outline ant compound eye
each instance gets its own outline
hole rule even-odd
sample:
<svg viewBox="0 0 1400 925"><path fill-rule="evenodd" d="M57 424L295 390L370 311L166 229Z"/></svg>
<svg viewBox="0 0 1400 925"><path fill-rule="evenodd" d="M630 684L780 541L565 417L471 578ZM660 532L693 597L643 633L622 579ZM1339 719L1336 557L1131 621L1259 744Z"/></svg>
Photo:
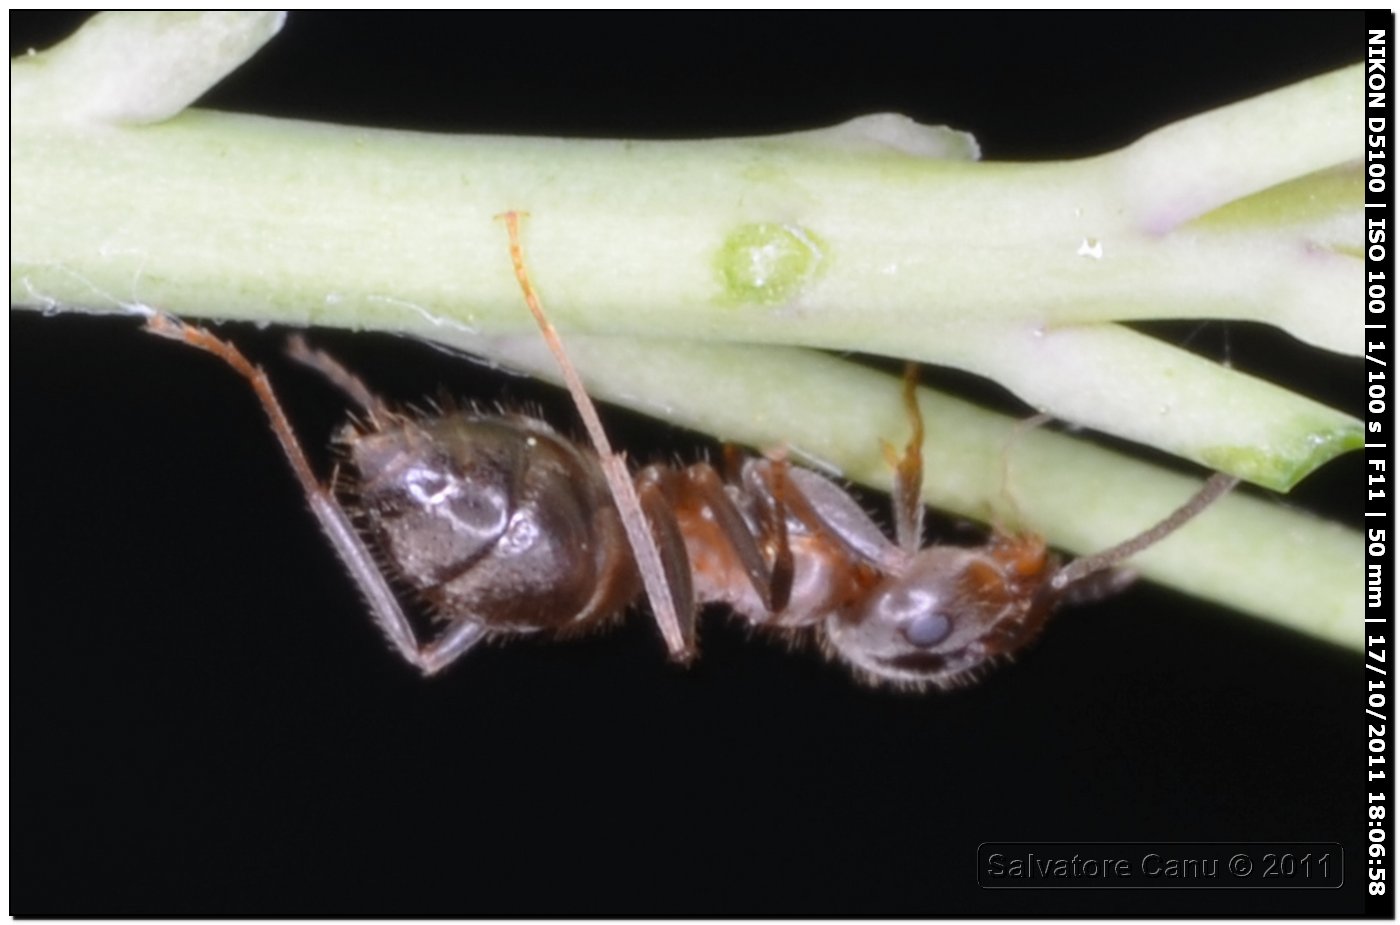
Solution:
<svg viewBox="0 0 1400 925"><path fill-rule="evenodd" d="M870 613L872 618L897 633L910 644L920 648L933 646L946 639L952 630L952 622L946 613L946 595L941 588L901 582L880 595Z"/></svg>
<svg viewBox="0 0 1400 925"><path fill-rule="evenodd" d="M953 628L952 621L944 613L933 612L923 614L901 627L900 631L905 640L915 647L924 648L935 646L944 641L951 633Z"/></svg>

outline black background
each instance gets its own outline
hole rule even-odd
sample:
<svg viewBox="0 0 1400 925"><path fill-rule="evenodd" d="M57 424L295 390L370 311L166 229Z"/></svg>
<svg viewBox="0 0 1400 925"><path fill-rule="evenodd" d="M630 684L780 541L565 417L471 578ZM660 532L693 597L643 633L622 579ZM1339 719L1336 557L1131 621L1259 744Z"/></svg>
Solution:
<svg viewBox="0 0 1400 925"><path fill-rule="evenodd" d="M12 914L870 914L1327 913L1359 912L1364 761L1359 656L1149 585L1059 617L1039 647L972 690L912 697L858 688L838 668L753 638L715 613L704 624L705 658L691 671L668 666L650 622L637 617L618 633L561 646L520 644L478 652L441 679L424 683L386 650L310 516L244 384L210 358L140 334L130 319L11 316ZM900 17L293 15L280 37L206 98L204 106L292 117L438 131L668 138L790 131L884 110L974 130L988 159L1040 159L1101 153L1170 121L1359 60L1365 52L1361 14L989 14ZM1348 884L1335 892L981 891L974 880L978 842L1009 840L1328 840L1347 844ZM557 395L401 340L327 335L318 339L390 398L414 399L444 385L471 397L539 400L556 423L574 419ZM1161 328L1162 332L1344 408L1360 411L1360 368L1246 325ZM341 414L338 397L280 359L277 333L226 329L272 370L307 441L318 448ZM1334 462L1294 493L1293 503L1358 524L1363 477L1355 456ZM608 411L616 442L641 459L694 454L701 440ZM12 53L60 39L83 17L12 13Z"/></svg>

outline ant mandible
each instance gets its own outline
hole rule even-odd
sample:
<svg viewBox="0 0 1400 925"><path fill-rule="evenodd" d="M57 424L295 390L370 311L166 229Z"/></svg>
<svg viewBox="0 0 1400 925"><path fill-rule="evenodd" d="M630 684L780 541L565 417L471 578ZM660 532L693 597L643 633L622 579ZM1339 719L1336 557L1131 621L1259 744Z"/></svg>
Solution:
<svg viewBox="0 0 1400 925"><path fill-rule="evenodd" d="M453 409L430 414L395 411L334 360L293 337L288 352L338 386L362 411L361 421L343 427L337 440L356 479L346 492L318 480L265 374L229 342L161 313L149 317L148 330L219 356L250 383L320 525L368 603L372 617L401 657L427 675L438 673L488 637L533 634L565 637L614 623L644 591L672 658L686 662L696 655L695 613L701 604L721 601L756 627L791 635L815 635L826 652L868 683L911 688L948 688L974 680L985 667L1029 644L1059 604L1092 592L1097 578L1181 527L1233 487L1237 480L1218 473L1181 507L1152 528L1103 552L1062 565L1036 534L996 532L983 546L922 545L922 425L912 373L905 376L903 398L913 434L902 453L884 446L895 473L893 500L896 540L892 543L846 491L830 480L774 454L733 465L727 480L705 462L681 469L654 464L631 476L622 455L613 453L593 405L543 309L526 267L518 213L504 213L514 270L525 300L556 359L589 434L591 447L577 446L534 417ZM442 626L437 636L424 643L389 585L387 569L408 585Z"/></svg>

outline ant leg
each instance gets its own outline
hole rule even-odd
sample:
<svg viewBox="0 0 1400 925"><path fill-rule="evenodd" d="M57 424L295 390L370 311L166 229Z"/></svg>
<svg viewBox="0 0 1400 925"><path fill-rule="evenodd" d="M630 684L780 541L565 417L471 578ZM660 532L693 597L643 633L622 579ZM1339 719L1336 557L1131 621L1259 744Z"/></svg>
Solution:
<svg viewBox="0 0 1400 925"><path fill-rule="evenodd" d="M787 605L791 594L793 575L793 562L786 529L786 512L780 500L777 504L766 503L761 525L761 540L756 538L713 467L702 462L687 468L684 473L685 484L712 515L716 526L739 559L751 585L766 608L773 613L781 612ZM773 562L771 569L766 563L762 547L771 547Z"/></svg>
<svg viewBox="0 0 1400 925"><path fill-rule="evenodd" d="M418 666L424 674L430 676L442 670L471 649L484 638L487 632L485 624L472 620L464 620L454 624L445 630L440 637L419 651Z"/></svg>
<svg viewBox="0 0 1400 925"><path fill-rule="evenodd" d="M526 266L520 231L521 213L511 211L496 217L505 220L510 242L510 254L515 274L528 307L558 364L567 388L585 425L617 508L657 623L673 659L687 661L694 655L688 646L658 546L642 510L639 498L623 457L613 452L594 405L570 360L558 333L544 312Z"/></svg>
<svg viewBox="0 0 1400 925"><path fill-rule="evenodd" d="M428 675L435 672L469 649L485 632L476 621L463 621L442 640L425 649L420 647L407 618L366 545L333 494L317 480L266 375L233 346L201 328L192 327L164 314L154 314L147 319L147 330L159 336L174 339L217 356L249 381L291 466L312 511L341 560L369 604L372 617L401 657ZM478 627L477 635L469 639L464 627Z"/></svg>
<svg viewBox="0 0 1400 925"><path fill-rule="evenodd" d="M670 473L653 465L639 473L635 481L640 504L647 518L651 533L656 542L676 613L679 619L682 638L688 651L695 652L696 630L695 626L697 605L692 578L692 572L686 545L675 514L673 501L666 478Z"/></svg>
<svg viewBox="0 0 1400 925"><path fill-rule="evenodd" d="M760 490L749 494L759 508L759 535L756 539L748 534L741 517L739 526L722 525L731 545L740 554L752 584L770 613L776 614L786 609L790 601L795 572L795 567L787 527L787 509L778 491L769 492ZM727 442L723 448L723 477L715 479L713 469L707 466L707 481L715 483L700 486L702 491L710 494L717 504L723 504L738 513L726 489L725 484L743 486L746 463L739 448ZM764 573L761 553L758 547L770 550L773 560L771 572ZM753 549L758 559L758 569L751 566L749 549ZM784 475L789 470L783 465Z"/></svg>
<svg viewBox="0 0 1400 925"><path fill-rule="evenodd" d="M1097 554L1077 559L1056 573L1050 583L1056 591L1062 591L1074 584L1096 573L1113 567L1162 540L1183 526L1236 486L1240 479L1223 473L1215 473L1190 499L1153 527L1117 545Z"/></svg>
<svg viewBox="0 0 1400 925"><path fill-rule="evenodd" d="M902 571L910 556L888 540L880 528L848 493L827 478L808 469L783 467L781 475L773 473L773 461L761 460L750 464L745 473L745 480L759 496L770 497L779 492L787 510L810 530L825 535L855 558L872 563L882 571L896 574Z"/></svg>
<svg viewBox="0 0 1400 925"><path fill-rule="evenodd" d="M922 546L925 507L922 498L923 465L922 450L924 439L923 418L917 401L918 365L910 361L905 367L902 392L903 402L911 429L911 435L902 454L897 456L893 446L882 440L881 444L886 460L896 472L892 494L896 539L901 550L911 555L919 551Z"/></svg>
<svg viewBox="0 0 1400 925"><path fill-rule="evenodd" d="M722 481L731 484L740 483L746 458L744 453L736 444L725 442L722 447L722 458L721 465Z"/></svg>
<svg viewBox="0 0 1400 925"><path fill-rule="evenodd" d="M360 379L323 351L311 348L300 334L294 334L288 338L286 351L289 357L319 373L365 411L372 423L381 424L393 418L393 414L382 400L371 392Z"/></svg>
<svg viewBox="0 0 1400 925"><path fill-rule="evenodd" d="M758 509L759 541L765 548L772 547L774 559L771 578L769 612L775 615L785 610L790 601L795 577L795 564L788 531L789 500L795 493L788 478L790 470L784 450L769 454L762 464L764 475L756 481L762 490L752 492L752 498Z"/></svg>

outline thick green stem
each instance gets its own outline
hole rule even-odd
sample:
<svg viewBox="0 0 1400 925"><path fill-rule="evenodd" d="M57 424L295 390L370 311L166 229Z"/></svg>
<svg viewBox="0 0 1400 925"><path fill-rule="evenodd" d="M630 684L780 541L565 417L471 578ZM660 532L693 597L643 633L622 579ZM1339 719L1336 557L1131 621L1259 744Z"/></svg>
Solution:
<svg viewBox="0 0 1400 925"><path fill-rule="evenodd" d="M12 61L12 304L30 308L142 312L148 305L185 315L404 331L533 368L530 326L510 269L498 212L529 211L525 243L546 304L598 394L753 444L786 441L862 480L884 481L875 441L900 432L895 384L800 346L881 353L971 369L999 380L1040 409L1283 489L1362 439L1355 419L1110 323L1155 318L1239 318L1276 324L1308 343L1347 353L1360 349L1359 133L1337 128L1359 124L1359 68L1350 68L1166 128L1113 155L1053 164L976 163L970 137L883 115L816 132L756 139L655 143L421 135L180 109L276 31L276 17L122 16L97 18L65 47ZM1360 540L1300 516L1234 500L1144 557L1144 569L1165 580L1335 639L1357 639L1341 622L1360 594ZM1186 485L1117 457L1038 433L1016 444L1011 490L1023 519L1069 549L1092 552L1137 531L1188 493ZM953 405L930 406L930 502L983 517L995 509L1007 431ZM1311 537L1333 551L1307 562L1295 548L1225 556L1244 530ZM1267 138L1274 155L1230 156ZM1240 562L1257 562L1260 574L1241 579Z"/></svg>
<svg viewBox="0 0 1400 925"><path fill-rule="evenodd" d="M887 354L965 368L999 379L1040 410L1217 467L1275 489L1287 488L1321 461L1361 443L1356 420L1229 370L1214 369L1148 337L1108 330L1096 322L1179 317L1266 320L1327 349L1355 352L1361 341L1354 305L1361 287L1359 240L1319 241L1307 232L1335 213L1359 213L1358 188L1317 180L1310 225L1173 226L1233 192L1241 195L1354 159L1353 143L1303 125L1274 144L1291 152L1284 158L1244 157L1203 187L1188 155L1197 146L1219 160L1211 129L1238 141L1277 131L1280 111L1319 112L1326 128L1361 106L1352 68L1168 127L1118 153L1074 162L1028 165L971 162L976 147L964 136L887 117L867 118L835 129L758 139L663 143L431 136L190 111L154 124L132 125L128 114L160 115L222 69L175 74L188 84L179 94L151 79L145 66L131 79L108 46L126 40L140 17L98 19L80 37L105 81L85 73L75 48L14 62L12 302L16 305L109 308L142 301L196 315L390 329L432 336L423 311L491 335L526 330L493 217L504 210L530 211L529 251L561 329L580 333L787 344ZM166 34L189 27L200 50L224 46L237 59L267 22L215 19L236 34L220 46L202 18L156 19ZM1045 355L1056 369L1054 376L1027 376L1025 363ZM106 89L101 108L71 90L99 83ZM162 105L140 105L155 85Z"/></svg>

